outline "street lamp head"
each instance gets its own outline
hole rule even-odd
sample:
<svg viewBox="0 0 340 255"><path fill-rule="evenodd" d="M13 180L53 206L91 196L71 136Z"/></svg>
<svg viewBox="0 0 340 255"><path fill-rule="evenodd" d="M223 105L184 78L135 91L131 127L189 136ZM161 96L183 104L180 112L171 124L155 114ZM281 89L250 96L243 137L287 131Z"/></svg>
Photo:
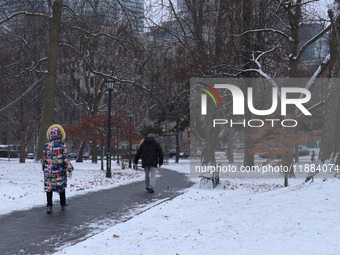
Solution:
<svg viewBox="0 0 340 255"><path fill-rule="evenodd" d="M130 111L129 113L129 117L131 120L133 116L133 112Z"/></svg>
<svg viewBox="0 0 340 255"><path fill-rule="evenodd" d="M107 89L112 91L114 87L115 83L115 80L114 80L110 78L106 81L106 83Z"/></svg>

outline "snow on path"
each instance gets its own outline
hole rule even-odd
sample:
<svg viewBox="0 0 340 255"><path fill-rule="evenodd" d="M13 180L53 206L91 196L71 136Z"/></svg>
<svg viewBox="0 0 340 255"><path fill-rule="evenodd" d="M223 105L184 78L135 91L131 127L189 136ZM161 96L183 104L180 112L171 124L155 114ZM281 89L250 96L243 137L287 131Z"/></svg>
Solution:
<svg viewBox="0 0 340 255"><path fill-rule="evenodd" d="M1 159L0 162L0 215L12 212L18 210L26 210L36 206L41 206L46 205L46 195L44 191L43 176L42 168L41 164L36 162L27 160L26 164L20 164L17 159L9 161ZM82 195L86 193L115 187L135 181L139 181L144 180L144 172L127 169L122 170L112 161L112 179L105 178L106 173L100 169L100 163L93 165L90 161L79 163L72 161L75 170L73 171L72 178L68 180L68 187L66 190L66 197L72 197L78 195ZM53 196L54 201L59 201L58 196Z"/></svg>
<svg viewBox="0 0 340 255"><path fill-rule="evenodd" d="M149 209L125 222L115 225L100 233L84 241L62 249L55 254L77 255L82 254L165 254L199 254L268 255L307 254L340 255L340 228L339 223L340 199L340 179L316 180L312 183L303 184L302 179L290 180L290 187L282 188L283 179L231 179L223 180L217 189L199 189L199 180L194 180L197 184L182 195L157 205L150 205ZM46 201L43 185L41 164L29 161L25 164L20 164L16 161L0 160L0 215L16 210L25 210L35 206L45 205ZM67 191L67 196L74 196L112 187L138 180L144 180L144 172L127 169L121 171L117 165L113 165L113 179L105 179L105 172L100 170L100 164L93 164L89 162L73 163L75 170ZM188 161L183 161L179 164L170 163L163 167L185 173L189 172Z"/></svg>

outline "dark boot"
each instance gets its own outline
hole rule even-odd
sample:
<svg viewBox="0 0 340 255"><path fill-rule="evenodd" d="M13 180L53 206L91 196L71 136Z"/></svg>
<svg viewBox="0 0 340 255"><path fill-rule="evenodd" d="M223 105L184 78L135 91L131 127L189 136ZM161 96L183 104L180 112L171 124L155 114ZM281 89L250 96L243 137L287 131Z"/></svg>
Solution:
<svg viewBox="0 0 340 255"><path fill-rule="evenodd" d="M145 188L148 189L146 190L150 193L154 193L154 191L152 187L150 186Z"/></svg>
<svg viewBox="0 0 340 255"><path fill-rule="evenodd" d="M66 200L64 205L61 205L61 210L65 210L68 205L69 205L69 201L67 200Z"/></svg>
<svg viewBox="0 0 340 255"><path fill-rule="evenodd" d="M47 206L47 214L52 214L53 210L52 211L52 206Z"/></svg>

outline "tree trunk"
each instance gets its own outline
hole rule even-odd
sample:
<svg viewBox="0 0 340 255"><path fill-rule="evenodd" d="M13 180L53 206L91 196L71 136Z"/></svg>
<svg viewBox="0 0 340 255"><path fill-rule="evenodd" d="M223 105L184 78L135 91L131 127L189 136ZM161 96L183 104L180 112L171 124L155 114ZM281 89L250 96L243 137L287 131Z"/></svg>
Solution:
<svg viewBox="0 0 340 255"><path fill-rule="evenodd" d="M329 95L327 99L327 104L326 104L324 125L319 158L322 162L327 162L331 163L340 164L340 159L339 155L340 151L340 88L339 83L333 82L331 81L329 85Z"/></svg>
<svg viewBox="0 0 340 255"><path fill-rule="evenodd" d="M180 154L179 149L179 119L177 119L176 124L176 132L175 136L176 146L175 144L176 148L176 154L175 163L179 163L179 152Z"/></svg>
<svg viewBox="0 0 340 255"><path fill-rule="evenodd" d="M101 157L101 170L104 170L104 164L105 150L103 145L101 152L102 150Z"/></svg>
<svg viewBox="0 0 340 255"><path fill-rule="evenodd" d="M301 9L301 4L302 0L297 0L295 5L293 5L289 2L286 6L287 15L291 29L291 39L289 47L290 47L289 72L289 78L295 78L299 76L298 69L298 65L300 60L297 57L299 46L300 28L301 16L302 18ZM284 186L287 187L288 185L288 178L295 176L292 165L294 160L294 149L296 145L294 141L286 141L285 146L293 151L291 152L287 152L282 155L282 164L292 171L285 174L284 181ZM297 128L291 128L288 130L289 134L295 134ZM292 108L287 110L287 115L290 116L292 112Z"/></svg>
<svg viewBox="0 0 340 255"><path fill-rule="evenodd" d="M97 145L93 143L92 142L91 147L92 163L97 163L98 159L98 152Z"/></svg>
<svg viewBox="0 0 340 255"><path fill-rule="evenodd" d="M25 98L23 97L20 101L20 111L19 116L20 114L19 122L20 128L19 133L20 131L20 154L19 163L25 163L25 148L26 146L25 125L24 115L25 111Z"/></svg>
<svg viewBox="0 0 340 255"><path fill-rule="evenodd" d="M47 65L48 75L45 85L44 98L44 103L40 128L37 152L35 156L37 160L41 159L44 146L46 139L46 132L49 127L52 123L53 119L55 88L57 76L57 67L59 55L59 44L61 29L61 17L63 4L63 0L55 0L53 4L52 11L52 16L50 20L50 25L49 48Z"/></svg>
<svg viewBox="0 0 340 255"><path fill-rule="evenodd" d="M76 162L83 162L83 158L84 150L86 145L86 141L82 141L80 146L79 151L78 158L77 156Z"/></svg>
<svg viewBox="0 0 340 255"><path fill-rule="evenodd" d="M116 137L117 141L116 139L117 143L117 164L119 164L119 158L120 160L119 156L120 158L119 151L119 130L117 126L117 139Z"/></svg>
<svg viewBox="0 0 340 255"><path fill-rule="evenodd" d="M234 133L235 133L233 128L230 128L228 131L228 159L229 163L234 163L234 155L233 151L234 147Z"/></svg>
<svg viewBox="0 0 340 255"><path fill-rule="evenodd" d="M19 163L25 163L26 154L26 150L24 149L26 149L25 136L25 131L20 131L20 154Z"/></svg>
<svg viewBox="0 0 340 255"><path fill-rule="evenodd" d="M328 85L328 92L325 110L325 117L324 121L323 134L322 138L320 151L319 158L322 162L328 162L340 165L340 156L339 158L340 151L340 87L339 83L336 79L340 79L340 16L338 16L334 24L330 33L330 58L331 77L330 81Z"/></svg>
<svg viewBox="0 0 340 255"><path fill-rule="evenodd" d="M203 130L205 130L204 140L205 140L203 144L202 145L203 149L202 152L203 164L207 166L215 166L216 164L216 160L215 156L216 148L220 140L219 134L220 132L213 127L210 124L215 117L213 114L208 117L207 118L204 124Z"/></svg>
<svg viewBox="0 0 340 255"><path fill-rule="evenodd" d="M219 6L218 11L217 22L215 32L215 39L216 37L215 44L215 56L217 61L219 61L222 57L223 54L220 53L223 52L223 48L222 47L224 42L223 33L221 33L225 20L223 20L224 13L226 9L225 6L227 3L227 1L223 0L219 0L218 4Z"/></svg>
<svg viewBox="0 0 340 255"><path fill-rule="evenodd" d="M244 149L244 166L254 166L254 154L251 154L250 151L254 146L254 142L250 135L253 133L253 128L246 126L244 129L245 140ZM251 30L253 27L253 7L252 2L248 1L243 1L243 27L244 31ZM244 49L243 56L244 60L242 61L247 61L252 58L252 50L254 50L256 46L253 41L252 35L247 34L242 42ZM242 89L244 94L247 94L247 89L252 86L251 82L246 78L251 78L253 77L251 73L245 73L245 85ZM245 105L246 110L244 115L246 122L252 118L252 114ZM245 62L245 69L252 68L252 64L249 62Z"/></svg>
<svg viewBox="0 0 340 255"><path fill-rule="evenodd" d="M299 163L299 145L297 144L295 144L295 148L294 155L295 163Z"/></svg>
<svg viewBox="0 0 340 255"><path fill-rule="evenodd" d="M179 135L178 126L177 129L175 136L176 143L175 147L176 145L176 154L175 163L179 163L179 152L180 154L179 149Z"/></svg>
<svg viewBox="0 0 340 255"><path fill-rule="evenodd" d="M246 127L245 130L245 137L244 154L244 166L253 166L255 165L254 154L249 152L251 151L249 150L253 149L254 145L254 143L253 139L248 135L253 134L253 129L250 127ZM247 120L249 120L248 118Z"/></svg>
<svg viewBox="0 0 340 255"><path fill-rule="evenodd" d="M285 176L284 179L284 187L288 187L288 173L285 173L284 176Z"/></svg>

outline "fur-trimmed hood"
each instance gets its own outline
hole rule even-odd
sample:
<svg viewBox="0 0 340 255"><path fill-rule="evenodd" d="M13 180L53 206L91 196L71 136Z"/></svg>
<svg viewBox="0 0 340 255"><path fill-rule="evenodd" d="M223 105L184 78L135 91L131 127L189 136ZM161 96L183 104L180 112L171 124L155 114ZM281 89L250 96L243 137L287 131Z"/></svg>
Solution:
<svg viewBox="0 0 340 255"><path fill-rule="evenodd" d="M47 137L49 141L64 141L66 137L66 134L64 130L61 125L55 124L51 126L50 126L47 132Z"/></svg>

